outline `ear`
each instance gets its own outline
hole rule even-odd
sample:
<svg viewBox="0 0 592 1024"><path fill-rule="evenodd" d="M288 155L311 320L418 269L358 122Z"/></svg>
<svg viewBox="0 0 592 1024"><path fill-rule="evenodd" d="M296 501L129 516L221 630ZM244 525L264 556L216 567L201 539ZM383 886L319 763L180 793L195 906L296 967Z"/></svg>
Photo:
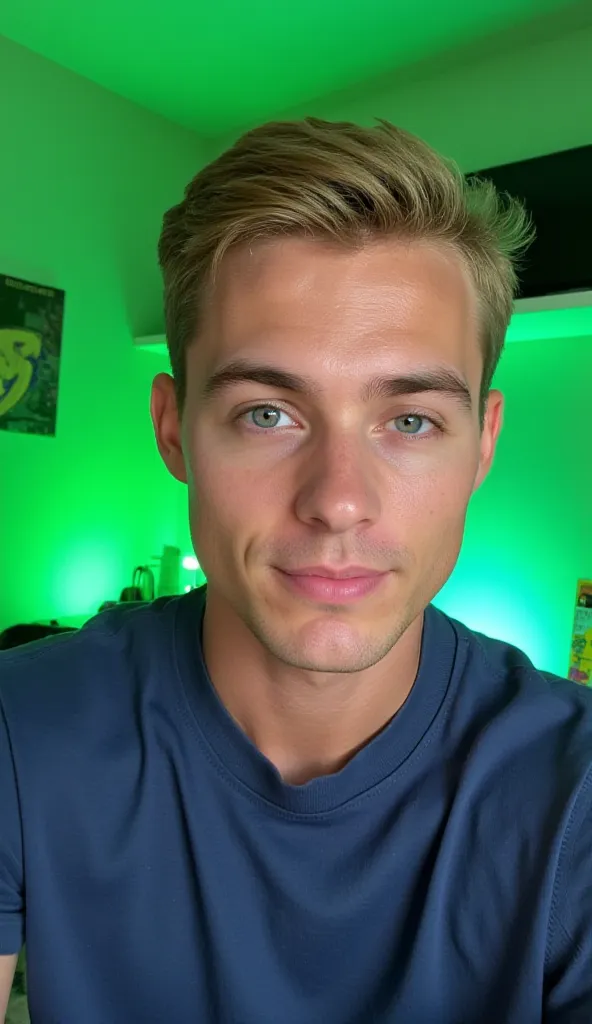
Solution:
<svg viewBox="0 0 592 1024"><path fill-rule="evenodd" d="M491 390L488 395L480 441L480 450L479 465L473 489L475 492L486 478L492 466L498 440L503 424L504 398L500 391Z"/></svg>
<svg viewBox="0 0 592 1024"><path fill-rule="evenodd" d="M156 376L152 385L150 409L158 450L171 475L181 482L187 483L187 476L181 442L181 419L178 407L173 378L164 372Z"/></svg>

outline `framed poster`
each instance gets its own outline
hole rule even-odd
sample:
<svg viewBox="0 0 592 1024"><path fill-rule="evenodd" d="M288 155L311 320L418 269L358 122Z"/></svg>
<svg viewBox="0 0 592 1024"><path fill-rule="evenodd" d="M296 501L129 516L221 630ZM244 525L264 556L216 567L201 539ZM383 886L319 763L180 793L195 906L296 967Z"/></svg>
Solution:
<svg viewBox="0 0 592 1024"><path fill-rule="evenodd" d="M573 628L569 672L569 678L584 685L592 686L592 580L581 580L577 582L576 603Z"/></svg>
<svg viewBox="0 0 592 1024"><path fill-rule="evenodd" d="M7 431L54 436L56 429L59 376L65 295L63 291L8 276L0 275L0 429Z"/></svg>

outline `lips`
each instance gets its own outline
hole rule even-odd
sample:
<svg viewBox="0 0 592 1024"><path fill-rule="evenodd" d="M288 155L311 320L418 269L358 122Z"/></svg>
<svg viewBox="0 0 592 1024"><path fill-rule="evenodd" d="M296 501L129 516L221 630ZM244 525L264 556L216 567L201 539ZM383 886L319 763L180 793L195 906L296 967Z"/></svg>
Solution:
<svg viewBox="0 0 592 1024"><path fill-rule="evenodd" d="M326 567L307 567L296 570L285 571L279 570L279 577L287 588L303 597L313 601L331 604L344 604L359 600L371 594L379 588L389 574L354 566L350 566L345 569L337 570Z"/></svg>
<svg viewBox="0 0 592 1024"><path fill-rule="evenodd" d="M350 566L345 568L339 569L323 566L312 566L289 570L282 570L289 575L304 576L312 576L338 580L345 579L370 578L383 575L385 571L379 571L359 566Z"/></svg>

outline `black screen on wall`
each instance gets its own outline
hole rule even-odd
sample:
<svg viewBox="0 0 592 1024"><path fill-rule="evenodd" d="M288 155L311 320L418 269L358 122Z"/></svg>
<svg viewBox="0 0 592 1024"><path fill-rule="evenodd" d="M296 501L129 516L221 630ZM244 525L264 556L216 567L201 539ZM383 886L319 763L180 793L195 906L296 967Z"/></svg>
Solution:
<svg viewBox="0 0 592 1024"><path fill-rule="evenodd" d="M498 189L522 199L534 220L537 237L526 255L520 275L520 298L530 298L566 292L592 289L592 146L586 146L550 155L479 171L478 176L491 180Z"/></svg>

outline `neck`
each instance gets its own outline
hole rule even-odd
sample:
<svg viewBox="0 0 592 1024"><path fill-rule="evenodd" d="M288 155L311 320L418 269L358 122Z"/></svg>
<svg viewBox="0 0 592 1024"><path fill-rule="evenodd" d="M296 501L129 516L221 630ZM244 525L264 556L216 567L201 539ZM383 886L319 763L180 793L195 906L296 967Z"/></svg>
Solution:
<svg viewBox="0 0 592 1024"><path fill-rule="evenodd" d="M230 606L215 594L208 592L203 631L204 658L211 679L220 699L237 724L277 769L284 781L294 785L301 785L317 777L337 772L391 720L405 701L413 685L418 670L423 622L423 613L414 620L388 654L377 664L358 673L316 673L295 668L278 661L256 638Z"/></svg>

